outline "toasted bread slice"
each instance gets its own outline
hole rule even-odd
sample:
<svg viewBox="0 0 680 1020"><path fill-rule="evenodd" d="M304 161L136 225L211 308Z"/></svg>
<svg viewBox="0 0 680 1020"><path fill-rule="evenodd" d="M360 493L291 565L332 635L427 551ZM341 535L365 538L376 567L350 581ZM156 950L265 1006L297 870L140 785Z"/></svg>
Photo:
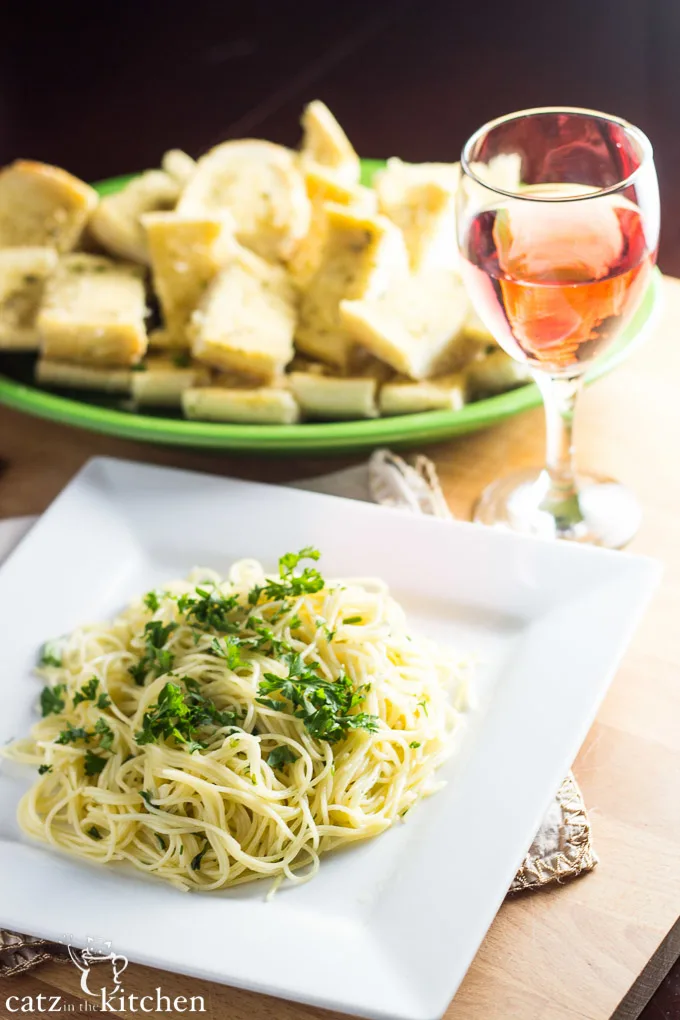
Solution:
<svg viewBox="0 0 680 1020"><path fill-rule="evenodd" d="M396 380L385 384L380 390L379 401L380 412L384 415L395 415L417 413L434 410L460 410L466 402L466 379L463 372L424 381Z"/></svg>
<svg viewBox="0 0 680 1020"><path fill-rule="evenodd" d="M211 150L198 161L196 170L184 189L178 207L180 213L191 216L214 216L226 211L233 216L237 239L245 246L270 261L288 260L308 231L310 216L310 207L302 175L297 165L295 154L284 147L263 141L247 139L227 142Z"/></svg>
<svg viewBox="0 0 680 1020"><path fill-rule="evenodd" d="M289 386L302 411L306 417L328 419L357 419L377 417L378 413L376 402L377 382L374 378L360 377L336 377L310 372L292 372L287 376Z"/></svg>
<svg viewBox="0 0 680 1020"><path fill-rule="evenodd" d="M307 105L302 115L303 138L300 156L301 165L306 169L316 166L325 167L332 171L337 180L350 185L357 184L360 177L360 163L359 158L342 128L326 105L318 99Z"/></svg>
<svg viewBox="0 0 680 1020"><path fill-rule="evenodd" d="M299 419L299 410L295 399L287 389L274 387L246 388L234 388L230 389L211 386L202 388L193 388L185 391L182 396L182 404L185 416L190 419L237 423L262 424L293 424Z"/></svg>
<svg viewBox="0 0 680 1020"><path fill-rule="evenodd" d="M54 248L36 247L0 249L0 350L16 350L29 351L38 349L40 340L35 321L43 295L46 280L56 268L58 256Z"/></svg>
<svg viewBox="0 0 680 1020"><path fill-rule="evenodd" d="M204 366L191 361L181 352L173 357L167 355L153 356L149 357L132 372L131 392L134 402L140 406L181 407L181 397L183 392L190 388L209 384L211 376L210 370Z"/></svg>
<svg viewBox="0 0 680 1020"><path fill-rule="evenodd" d="M382 216L373 217L327 202L327 229L319 264L301 300L300 315L295 337L297 348L305 354L344 369L350 362L355 340L340 315L340 301L367 298L385 291L393 281L405 278L408 272L408 261L403 239L395 226Z"/></svg>
<svg viewBox="0 0 680 1020"><path fill-rule="evenodd" d="M224 370L246 373L266 381L281 373L293 356L293 337L297 315L297 293L284 269L265 260L245 249L241 250L218 274L206 292L191 320L192 352L197 359Z"/></svg>
<svg viewBox="0 0 680 1020"><path fill-rule="evenodd" d="M47 282L42 305L36 320L41 339L42 354L46 359L79 362L89 365L108 366L132 365L140 360L146 349L144 271L138 266L127 263L117 263L103 257L81 253L73 253L62 257L53 275Z"/></svg>
<svg viewBox="0 0 680 1020"><path fill-rule="evenodd" d="M422 379L453 369L470 358L476 348L473 342L466 342L460 331L469 310L469 302L461 281L453 271L440 270L403 280L377 299L343 300L340 304L340 318L346 329L376 357L390 365L398 372L412 379Z"/></svg>
<svg viewBox="0 0 680 1020"><path fill-rule="evenodd" d="M407 184L396 200L392 192L397 189L387 189L387 196L378 189L379 210L398 226L403 233L412 271L417 272L443 268L457 268L459 261L456 234L456 220L455 195L446 187L435 181Z"/></svg>
<svg viewBox="0 0 680 1020"><path fill-rule="evenodd" d="M37 162L20 160L0 171L0 247L35 246L55 248L59 252L70 252L78 243L89 218L98 204L98 194L93 188L60 168Z"/></svg>
<svg viewBox="0 0 680 1020"><path fill-rule="evenodd" d="M448 191L452 196L456 194L461 176L460 163L408 163L396 157L388 159L385 168L375 175L374 186L381 202L388 207L398 205L402 200L405 193L411 188L419 185L436 184Z"/></svg>
<svg viewBox="0 0 680 1020"><path fill-rule="evenodd" d="M320 166L314 166L305 172L305 183L311 207L311 217L308 231L288 265L290 271L299 287L304 288L311 279L319 265L327 232L327 217L326 204L330 202L347 207L367 215L374 215L377 211L377 196L373 190L359 185L347 185L339 181L332 171Z"/></svg>
<svg viewBox="0 0 680 1020"><path fill-rule="evenodd" d="M35 366L35 379L42 386L78 389L120 394L129 394L134 373L131 368L105 368L52 360L40 357Z"/></svg>
<svg viewBox="0 0 680 1020"><path fill-rule="evenodd" d="M497 349L483 358L474 361L466 368L466 374L468 390L472 399L502 393L532 381L532 375L528 367L520 362L514 360L501 349Z"/></svg>
<svg viewBox="0 0 680 1020"><path fill-rule="evenodd" d="M149 212L173 209L179 197L180 187L172 177L160 170L151 170L134 179L120 191L103 197L93 215L89 227L92 234L107 251L116 256L143 264L148 264L150 260L145 230L139 218Z"/></svg>
<svg viewBox="0 0 680 1020"><path fill-rule="evenodd" d="M233 236L233 222L227 215L219 216L192 217L178 212L146 213L142 218L142 224L146 232L151 262L154 288L159 298L165 322L166 333L171 344L181 347L188 346L187 330L191 315L216 274L233 254L235 247Z"/></svg>
<svg viewBox="0 0 680 1020"><path fill-rule="evenodd" d="M162 170L177 182L179 185L184 186L193 175L197 165L196 160L180 149L171 149L164 153L161 162Z"/></svg>

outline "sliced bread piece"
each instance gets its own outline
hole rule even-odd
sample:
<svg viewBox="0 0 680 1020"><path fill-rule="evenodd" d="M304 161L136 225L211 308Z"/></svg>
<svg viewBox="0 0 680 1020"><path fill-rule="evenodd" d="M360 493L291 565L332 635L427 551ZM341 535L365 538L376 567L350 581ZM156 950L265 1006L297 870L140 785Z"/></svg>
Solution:
<svg viewBox="0 0 680 1020"><path fill-rule="evenodd" d="M131 387L131 383L134 373L131 368L105 368L53 360L42 357L35 364L35 379L42 386L78 389L120 394L129 394Z"/></svg>
<svg viewBox="0 0 680 1020"><path fill-rule="evenodd" d="M36 325L41 337L41 350L45 359L77 362L101 366L132 365L140 360L146 349L144 272L138 265L119 263L103 257L81 253L73 253L62 257L54 273L46 284L43 302L36 320Z"/></svg>
<svg viewBox="0 0 680 1020"><path fill-rule="evenodd" d="M378 200L379 210L398 226L403 233L412 271L417 272L441 268L457 268L459 259L456 235L456 220L455 197L451 190L436 181L407 184L396 200L388 191L387 197L378 188Z"/></svg>
<svg viewBox="0 0 680 1020"><path fill-rule="evenodd" d="M408 260L402 236L396 227L384 217L364 215L359 211L332 203L326 203L327 229L318 266L301 300L299 320L295 336L297 348L305 354L344 369L349 365L356 341L340 314L340 302L367 298L384 293L393 282L404 279L408 273Z"/></svg>
<svg viewBox="0 0 680 1020"><path fill-rule="evenodd" d="M192 316L190 330L193 354L198 359L220 369L244 373L267 381L280 374L293 357L293 337L297 316L297 293L284 269L263 259L246 249L242 250L217 274Z"/></svg>
<svg viewBox="0 0 680 1020"><path fill-rule="evenodd" d="M304 288L311 279L319 265L328 227L326 204L330 202L353 209L367 215L374 215L377 211L377 196L373 190L359 185L348 185L339 181L332 171L324 167L314 165L305 172L305 183L311 207L311 217L308 231L288 265L290 271L299 287Z"/></svg>
<svg viewBox="0 0 680 1020"><path fill-rule="evenodd" d="M97 192L87 184L62 169L38 162L19 160L0 171L0 248L22 246L41 246L54 248L61 253L71 251L78 243L85 227L98 202Z"/></svg>
<svg viewBox="0 0 680 1020"><path fill-rule="evenodd" d="M93 215L89 227L92 234L107 251L116 256L143 264L150 263L146 233L140 219L144 214L155 211L170 210L176 205L180 190L178 183L172 177L160 170L151 170L134 179L120 191L103 197Z"/></svg>
<svg viewBox="0 0 680 1020"><path fill-rule="evenodd" d="M533 377L529 368L524 364L513 359L501 349L497 349L483 358L474 361L467 367L466 372L468 390L472 399L502 393L532 381Z"/></svg>
<svg viewBox="0 0 680 1020"><path fill-rule="evenodd" d="M292 372L287 376L288 384L305 417L328 419L357 419L377 417L378 413L376 402L377 382L375 378L359 377L336 377L310 372Z"/></svg>
<svg viewBox="0 0 680 1020"><path fill-rule="evenodd" d="M181 397L184 391L192 387L207 385L210 381L210 370L205 366L195 363L184 357L183 351L173 357L165 355L149 357L132 372L131 394L135 403L140 406L181 407Z"/></svg>
<svg viewBox="0 0 680 1020"><path fill-rule="evenodd" d="M39 349L40 338L35 321L43 295L46 280L55 270L58 260L58 253L52 248L42 247L0 248L0 350L13 350L30 351Z"/></svg>
<svg viewBox="0 0 680 1020"><path fill-rule="evenodd" d="M178 149L171 149L164 153L161 162L162 169L181 186L184 186L193 175L196 169L197 163L193 158L182 150Z"/></svg>
<svg viewBox="0 0 680 1020"><path fill-rule="evenodd" d="M360 176L360 160L341 126L326 105L318 99L308 104L303 112L301 120L303 135L300 157L301 164L306 170L315 166L325 167L332 171L337 180L350 185L358 184Z"/></svg>
<svg viewBox="0 0 680 1020"><path fill-rule="evenodd" d="M477 348L473 341L467 342L461 330L470 306L462 282L453 271L439 270L409 278L392 287L389 291L377 298L360 300L343 300L340 304L340 317L345 329L376 357L411 379L422 379L454 369L469 359Z"/></svg>
<svg viewBox="0 0 680 1020"><path fill-rule="evenodd" d="M226 211L234 218L237 239L245 246L270 261L288 260L307 233L310 216L310 207L303 178L294 153L284 147L263 141L247 139L227 142L211 150L197 162L196 171L188 181L178 204L178 212L190 216L214 216Z"/></svg>
<svg viewBox="0 0 680 1020"><path fill-rule="evenodd" d="M457 373L424 381L396 380L382 386L379 397L380 412L384 415L395 415L417 413L435 410L460 410L466 402L466 379L464 373Z"/></svg>
<svg viewBox="0 0 680 1020"><path fill-rule="evenodd" d="M180 347L188 346L187 330L191 315L216 274L234 252L233 221L227 216L191 216L175 211L148 213L142 216L141 221L146 233L151 262L154 290L158 296L163 314L167 336L171 344Z"/></svg>
<svg viewBox="0 0 680 1020"><path fill-rule="evenodd" d="M293 424L299 420L299 409L294 397L287 389L274 387L246 388L241 387L229 389L212 386L201 388L193 388L185 391L182 395L182 404L185 416L190 419L249 424Z"/></svg>

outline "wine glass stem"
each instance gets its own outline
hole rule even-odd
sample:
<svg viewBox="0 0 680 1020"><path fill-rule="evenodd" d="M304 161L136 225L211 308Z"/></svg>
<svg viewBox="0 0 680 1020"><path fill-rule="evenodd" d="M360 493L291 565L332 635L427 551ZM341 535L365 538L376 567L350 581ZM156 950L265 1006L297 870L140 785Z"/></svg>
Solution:
<svg viewBox="0 0 680 1020"><path fill-rule="evenodd" d="M582 384L582 376L569 378L550 376L541 372L535 372L535 379L543 397L546 425L546 459L545 468L549 483L541 507L554 517L559 531L568 531L584 520L579 503L574 467L573 423L576 403Z"/></svg>

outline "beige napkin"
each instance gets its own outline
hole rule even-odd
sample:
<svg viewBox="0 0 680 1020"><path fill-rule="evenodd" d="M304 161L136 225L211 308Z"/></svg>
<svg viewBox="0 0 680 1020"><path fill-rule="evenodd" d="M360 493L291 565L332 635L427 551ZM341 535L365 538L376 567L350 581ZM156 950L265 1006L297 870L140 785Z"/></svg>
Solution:
<svg viewBox="0 0 680 1020"><path fill-rule="evenodd" d="M366 464L294 484L298 488L388 505L413 513L421 513L450 519L451 515L440 487L434 465L426 457L416 456L411 464L385 449L374 453ZM510 887L510 893L541 887L573 877L593 868L598 861L592 847L589 821L581 793L573 776L570 772L561 785L545 816L540 828ZM7 977L24 972L48 960L65 960L63 946L0 929L0 977ZM34 518L23 518L0 522L0 563L33 524Z"/></svg>

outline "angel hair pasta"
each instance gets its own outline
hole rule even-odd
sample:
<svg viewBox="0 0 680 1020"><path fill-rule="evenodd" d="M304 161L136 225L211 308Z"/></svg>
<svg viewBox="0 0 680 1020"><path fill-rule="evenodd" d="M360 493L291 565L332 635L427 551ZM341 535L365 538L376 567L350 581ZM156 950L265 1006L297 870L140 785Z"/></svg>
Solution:
<svg viewBox="0 0 680 1020"><path fill-rule="evenodd" d="M195 570L188 581L174 581L139 598L112 622L81 627L64 640L45 646L39 672L47 682L40 697L41 718L29 737L5 750L12 759L38 766L39 778L19 803L19 821L26 834L94 863L126 862L183 889L215 890L260 878L301 882L315 874L323 852L382 833L424 796L439 789L435 769L449 756L465 700L465 670L461 658L409 633L403 611L378 580L326 582L315 565L319 552L309 549L281 557L278 577L266 577L259 562L237 561L225 581L210 570Z"/></svg>

